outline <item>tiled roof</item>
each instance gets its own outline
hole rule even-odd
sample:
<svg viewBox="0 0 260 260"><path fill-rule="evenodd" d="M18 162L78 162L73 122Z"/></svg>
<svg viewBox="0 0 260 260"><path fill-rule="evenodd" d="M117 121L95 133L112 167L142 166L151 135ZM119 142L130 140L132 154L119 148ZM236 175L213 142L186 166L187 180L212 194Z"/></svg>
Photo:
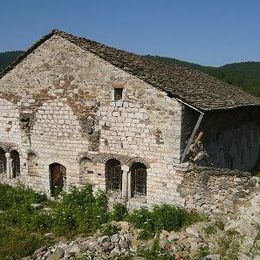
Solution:
<svg viewBox="0 0 260 260"><path fill-rule="evenodd" d="M260 106L260 101L259 99L248 94L239 88L220 81L202 72L179 65L170 64L159 61L157 61L138 55L106 46L96 42L57 30L53 30L52 32L45 36L37 42L21 56L16 61L0 74L0 78L10 70L31 52L46 40L54 35L58 35L68 40L83 49L89 51L117 67L131 74L155 87L167 92L169 96L174 97L202 111L217 110L222 110L246 106Z"/></svg>

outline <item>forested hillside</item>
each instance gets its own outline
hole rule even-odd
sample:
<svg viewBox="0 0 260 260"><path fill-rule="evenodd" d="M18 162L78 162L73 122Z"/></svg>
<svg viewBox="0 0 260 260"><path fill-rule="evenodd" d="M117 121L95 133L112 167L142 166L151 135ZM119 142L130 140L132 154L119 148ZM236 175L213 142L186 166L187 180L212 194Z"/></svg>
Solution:
<svg viewBox="0 0 260 260"><path fill-rule="evenodd" d="M245 62L229 64L219 67L204 66L197 64L183 61L172 58L156 56L147 55L146 57L164 62L177 64L187 66L191 68L196 69L202 71L219 79L233 85L243 88L247 92L253 95L260 97L260 62ZM21 51L12 51L8 52L0 53L0 71L2 70L24 52Z"/></svg>
<svg viewBox="0 0 260 260"><path fill-rule="evenodd" d="M219 79L236 86L241 87L247 92L248 92L256 96L260 97L260 62L243 62L239 63L236 63L225 65L221 67L215 68L208 70L206 68L205 72Z"/></svg>
<svg viewBox="0 0 260 260"><path fill-rule="evenodd" d="M22 51L8 51L10 52L6 52L0 53L0 71L2 70L12 62L20 55L24 52Z"/></svg>

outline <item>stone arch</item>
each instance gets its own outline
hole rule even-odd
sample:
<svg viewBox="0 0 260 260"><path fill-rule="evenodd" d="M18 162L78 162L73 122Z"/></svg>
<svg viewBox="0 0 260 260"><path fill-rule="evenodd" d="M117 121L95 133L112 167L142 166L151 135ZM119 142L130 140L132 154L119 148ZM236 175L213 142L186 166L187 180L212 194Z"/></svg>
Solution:
<svg viewBox="0 0 260 260"><path fill-rule="evenodd" d="M20 175L20 156L19 152L15 149L12 149L10 152L11 171L11 177L14 178L15 178Z"/></svg>
<svg viewBox="0 0 260 260"><path fill-rule="evenodd" d="M120 161L121 164L124 164L125 162L124 156L119 155L115 154L104 154L102 157L101 161L105 163L110 160L115 160Z"/></svg>
<svg viewBox="0 0 260 260"><path fill-rule="evenodd" d="M65 166L64 166L59 163L55 162L49 165L50 187L51 195L55 197L56 196L65 188L66 184L66 170Z"/></svg>
<svg viewBox="0 0 260 260"><path fill-rule="evenodd" d="M144 159L139 157L135 157L133 158L132 158L126 162L126 166L127 164L130 168L132 165L132 164L136 163L140 163L144 165L145 165L146 168L150 168L150 164L147 162L148 161Z"/></svg>
<svg viewBox="0 0 260 260"><path fill-rule="evenodd" d="M4 174L6 171L6 165L7 163L4 148L3 150L0 146L0 174Z"/></svg>
<svg viewBox="0 0 260 260"><path fill-rule="evenodd" d="M20 153L20 150L18 146L11 144L10 143L8 150L11 154L12 151L18 151L16 152Z"/></svg>
<svg viewBox="0 0 260 260"><path fill-rule="evenodd" d="M110 159L106 162L105 167L105 171L106 189L107 191L112 190L121 192L122 190L122 175L121 162L118 160L114 159Z"/></svg>
<svg viewBox="0 0 260 260"><path fill-rule="evenodd" d="M131 166L130 169L131 177L131 181L130 185L131 189L131 197L135 197L140 195L144 196L142 195L146 196L147 192L147 167L142 163L138 162L134 162Z"/></svg>

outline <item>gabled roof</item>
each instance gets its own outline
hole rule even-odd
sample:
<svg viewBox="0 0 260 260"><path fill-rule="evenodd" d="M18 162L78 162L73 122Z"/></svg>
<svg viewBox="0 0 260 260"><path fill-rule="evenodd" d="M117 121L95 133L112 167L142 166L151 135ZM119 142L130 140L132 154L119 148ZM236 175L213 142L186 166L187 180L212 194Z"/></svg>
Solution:
<svg viewBox="0 0 260 260"><path fill-rule="evenodd" d="M45 41L54 35L58 35L73 43L81 48L94 54L105 60L115 66L131 74L155 87L167 92L169 96L174 97L202 111L218 110L222 110L246 106L260 106L260 100L246 93L239 88L220 81L202 72L179 65L170 64L159 61L152 60L143 56L138 55L106 46L96 42L57 30L52 31L37 42L0 74L0 78L2 77L29 54Z"/></svg>

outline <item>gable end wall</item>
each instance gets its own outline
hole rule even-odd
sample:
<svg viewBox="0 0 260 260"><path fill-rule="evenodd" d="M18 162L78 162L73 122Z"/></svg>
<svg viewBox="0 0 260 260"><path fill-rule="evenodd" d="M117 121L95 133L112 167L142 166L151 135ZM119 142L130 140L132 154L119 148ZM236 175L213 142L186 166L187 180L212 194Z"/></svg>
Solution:
<svg viewBox="0 0 260 260"><path fill-rule="evenodd" d="M22 172L23 181L32 187L49 192L49 164L56 162L63 164L66 168L67 185L81 185L88 181L98 188L105 188L105 163L108 158L116 158L120 160L122 167L129 170L132 161L145 161L149 166L147 176L147 200L148 204L164 202L181 204L182 200L176 191L179 180L175 173L173 163L178 163L180 158L180 134L182 110L182 105L177 101L169 97L163 92L119 69L93 54L82 49L61 37L54 35L30 54L10 72L0 79L1 96L12 101L19 113L27 113L31 115L31 125L29 132L21 129L23 138L17 140L17 144L23 152L21 156L22 161L27 161L28 151L32 150L37 156L37 174L29 175L26 162ZM92 162L89 166L89 172L80 173L80 160L84 155L91 158ZM124 88L122 102L113 103L112 98L113 89L118 87ZM3 136L3 141L11 141ZM1 110L0 118L4 116ZM15 120L19 120L18 114Z"/></svg>

